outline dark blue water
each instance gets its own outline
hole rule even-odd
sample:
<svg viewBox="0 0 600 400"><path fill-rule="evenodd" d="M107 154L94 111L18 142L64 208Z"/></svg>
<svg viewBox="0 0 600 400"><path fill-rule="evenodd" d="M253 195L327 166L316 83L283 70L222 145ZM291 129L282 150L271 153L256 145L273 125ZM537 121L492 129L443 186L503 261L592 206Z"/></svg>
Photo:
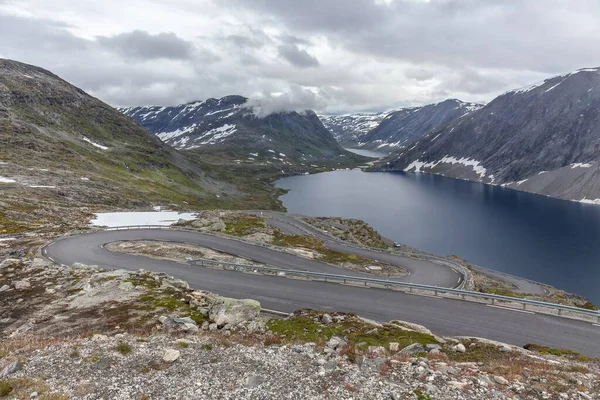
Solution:
<svg viewBox="0 0 600 400"><path fill-rule="evenodd" d="M282 199L289 212L315 216L336 216L363 219L388 238L432 252L443 255L456 254L475 264L550 284L559 288L589 297L595 304L600 304L600 206L564 201L503 188L427 174L403 173L370 173L355 170L332 172L285 178L276 182L278 187L290 190Z"/></svg>

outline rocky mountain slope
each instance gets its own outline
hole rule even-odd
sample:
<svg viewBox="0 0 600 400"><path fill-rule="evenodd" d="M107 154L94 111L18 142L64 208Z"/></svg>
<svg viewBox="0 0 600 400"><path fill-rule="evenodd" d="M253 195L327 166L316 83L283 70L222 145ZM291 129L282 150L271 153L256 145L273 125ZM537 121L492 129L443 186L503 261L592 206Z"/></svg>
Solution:
<svg viewBox="0 0 600 400"><path fill-rule="evenodd" d="M382 112L378 113L368 114L365 113L338 115L318 115L325 127L331 131L337 141L345 147L353 147L360 141L363 136L373 129L377 127L382 120L388 116L389 112Z"/></svg>
<svg viewBox="0 0 600 400"><path fill-rule="evenodd" d="M450 99L439 103L416 107L406 108L390 113L373 129L366 134L360 137L357 147L367 149L394 152L406 147L411 142L421 137L430 131L463 116L472 111L479 109L482 105L471 103L466 103L456 99Z"/></svg>
<svg viewBox="0 0 600 400"><path fill-rule="evenodd" d="M198 204L209 202L203 176L187 159L111 107L47 71L37 67L7 60L0 60L0 171L3 199L8 192L20 192L22 198L40 198L84 204L131 206L149 204L153 201L185 201Z"/></svg>
<svg viewBox="0 0 600 400"><path fill-rule="evenodd" d="M323 125L315 113L308 110L302 113L294 112L281 112L257 116L255 110L244 96L227 96L220 99L212 99L170 107L139 107L120 109L125 115L129 116L156 135L166 143L180 150L195 150L201 153L225 152L247 159L261 159L286 165L291 164L295 161L310 163L317 161L331 161L355 156L342 149L333 136Z"/></svg>
<svg viewBox="0 0 600 400"><path fill-rule="evenodd" d="M282 319L263 312L258 301L226 298L195 288L166 274L143 271L104 270L88 265L58 266L39 258L5 259L0 254L0 397L10 399L36 398L42 400L83 399L256 399L282 398L305 399L408 399L465 400L552 399L597 400L600 387L600 363L576 352L533 345L523 348L482 339L436 336L425 327L401 321L374 322L353 314L299 310Z"/></svg>
<svg viewBox="0 0 600 400"><path fill-rule="evenodd" d="M381 168L387 170L423 171L499 185L560 198L589 202L600 202L600 68L584 68L568 74L554 77L528 87L508 92L498 97L484 107L430 132L422 139L414 143L397 158Z"/></svg>

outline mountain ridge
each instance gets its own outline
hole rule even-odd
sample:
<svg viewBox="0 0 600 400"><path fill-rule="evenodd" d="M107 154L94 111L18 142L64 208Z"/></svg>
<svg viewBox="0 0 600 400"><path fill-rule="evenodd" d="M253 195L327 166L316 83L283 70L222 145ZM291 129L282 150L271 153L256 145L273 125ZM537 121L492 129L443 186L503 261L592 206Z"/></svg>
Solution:
<svg viewBox="0 0 600 400"><path fill-rule="evenodd" d="M433 131L423 138L412 143L412 147L378 168L382 170L399 170L438 173L457 178L468 179L571 200L597 201L600 197L600 74L600 68L583 68L572 72L556 76L526 87L505 92L480 109Z"/></svg>
<svg viewBox="0 0 600 400"><path fill-rule="evenodd" d="M294 111L272 113L263 117L256 116L246 97L235 95L230 95L219 99L211 98L206 100L187 103L176 106L155 106L122 108L118 110L130 117L156 135L166 143L180 150L187 151L195 150L201 152L227 152L234 153L241 157L260 158L275 160L288 159L306 163L317 161L328 161L342 157L354 157L340 146L331 133L326 129L313 111L307 110L301 113Z"/></svg>

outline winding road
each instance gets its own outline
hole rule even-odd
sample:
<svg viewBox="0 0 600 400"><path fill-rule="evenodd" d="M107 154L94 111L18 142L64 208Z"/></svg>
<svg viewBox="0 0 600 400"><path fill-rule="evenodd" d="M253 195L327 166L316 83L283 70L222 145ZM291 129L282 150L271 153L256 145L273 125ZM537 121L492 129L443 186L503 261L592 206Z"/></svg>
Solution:
<svg viewBox="0 0 600 400"><path fill-rule="evenodd" d="M323 282L288 279L282 277L248 274L232 271L219 270L109 251L104 248L105 244L116 241L157 240L195 244L284 268L333 273L341 273L339 268L286 253L218 236L179 230L136 229L132 230L106 231L70 237L54 242L42 249L43 255L58 263L70 265L76 262L108 268L141 269L164 272L189 282L192 287L211 291L226 296L238 298L252 298L260 301L263 308L288 312L304 307L321 310L354 312L364 317L382 321L398 319L424 325L439 335L484 337L517 345L536 343L553 347L574 349L592 357L600 357L600 327L587 322L494 307L463 301L422 296L391 290L367 288ZM390 260L409 270L411 274L404 278L412 282L421 279L425 284L456 287L456 272L445 266L411 258L391 255ZM373 251L379 260L388 262L383 253ZM343 275L361 274L343 269ZM364 250L351 247L353 252Z"/></svg>

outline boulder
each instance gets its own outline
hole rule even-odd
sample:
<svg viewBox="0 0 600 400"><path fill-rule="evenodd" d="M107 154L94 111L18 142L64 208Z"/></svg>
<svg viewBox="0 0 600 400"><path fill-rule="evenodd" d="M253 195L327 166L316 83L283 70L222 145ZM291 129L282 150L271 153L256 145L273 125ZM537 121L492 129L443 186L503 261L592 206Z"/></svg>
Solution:
<svg viewBox="0 0 600 400"><path fill-rule="evenodd" d="M333 322L332 317L328 314L323 314L321 318L321 323L324 324L331 324Z"/></svg>
<svg viewBox="0 0 600 400"><path fill-rule="evenodd" d="M10 289L10 286L8 285L2 285L4 286L0 287L0 292L2 292L6 291Z"/></svg>
<svg viewBox="0 0 600 400"><path fill-rule="evenodd" d="M171 349L167 349L169 350L166 350L163 356L163 361L164 361L168 363L172 363L176 361L180 356L180 352L177 350Z"/></svg>
<svg viewBox="0 0 600 400"><path fill-rule="evenodd" d="M252 320L260 314L261 307L259 302L247 299L243 300L221 297L217 297L209 311L209 319L219 326L223 326L229 324L235 326L243 322Z"/></svg>
<svg viewBox="0 0 600 400"><path fill-rule="evenodd" d="M501 376L496 375L494 376L494 380L497 384L504 385L508 385L509 383L509 381L505 378Z"/></svg>
<svg viewBox="0 0 600 400"><path fill-rule="evenodd" d="M466 348L465 347L461 342L453 347L453 350L460 353L464 353L466 352Z"/></svg>
<svg viewBox="0 0 600 400"><path fill-rule="evenodd" d="M348 342L344 338L337 336L333 336L326 344L326 349L336 350L340 350L347 346Z"/></svg>
<svg viewBox="0 0 600 400"><path fill-rule="evenodd" d="M1 371L0 372L0 378L5 378L10 375L19 371L23 368L23 364L22 363L18 361L14 361L8 365Z"/></svg>
<svg viewBox="0 0 600 400"><path fill-rule="evenodd" d="M9 267L13 267L20 264L22 262L18 259L12 259L8 258L10 259L6 259L0 263L0 269L3 269Z"/></svg>
<svg viewBox="0 0 600 400"><path fill-rule="evenodd" d="M405 355L410 355L418 353L427 352L426 348L422 346L422 345L418 343L414 343L414 344L407 346L401 350L398 354Z"/></svg>
<svg viewBox="0 0 600 400"><path fill-rule="evenodd" d="M13 285L16 290L22 290L30 288L31 286L30 282L23 280L19 281L17 281L13 282Z"/></svg>
<svg viewBox="0 0 600 400"><path fill-rule="evenodd" d="M259 386L266 381L266 377L259 375L251 375L246 378L245 386L248 388L253 388Z"/></svg>
<svg viewBox="0 0 600 400"><path fill-rule="evenodd" d="M393 352L395 352L399 351L399 343L397 342L390 342L389 345L389 350Z"/></svg>
<svg viewBox="0 0 600 400"><path fill-rule="evenodd" d="M383 357L386 355L386 351L385 347L381 346L369 346L368 349L369 354L379 357Z"/></svg>

